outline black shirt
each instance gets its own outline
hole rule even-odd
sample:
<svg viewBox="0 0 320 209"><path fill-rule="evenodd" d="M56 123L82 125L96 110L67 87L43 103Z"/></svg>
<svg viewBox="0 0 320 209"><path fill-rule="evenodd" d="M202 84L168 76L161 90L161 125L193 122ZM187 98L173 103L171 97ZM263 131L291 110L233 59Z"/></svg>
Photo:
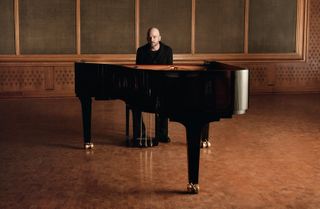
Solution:
<svg viewBox="0 0 320 209"><path fill-rule="evenodd" d="M173 56L172 49L168 46L160 42L160 46L159 50L155 51L151 51L150 48L150 44L148 44L144 45L139 48L138 48L136 56L136 64L169 64L169 65L173 64Z"/></svg>

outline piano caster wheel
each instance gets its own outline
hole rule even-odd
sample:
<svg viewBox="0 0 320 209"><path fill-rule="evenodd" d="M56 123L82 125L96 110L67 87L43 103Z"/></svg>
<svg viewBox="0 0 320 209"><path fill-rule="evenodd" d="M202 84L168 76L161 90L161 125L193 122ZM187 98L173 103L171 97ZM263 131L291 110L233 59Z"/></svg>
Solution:
<svg viewBox="0 0 320 209"><path fill-rule="evenodd" d="M193 194L198 194L199 192L199 184L197 184L189 183L187 187L187 189L188 193Z"/></svg>
<svg viewBox="0 0 320 209"><path fill-rule="evenodd" d="M202 141L200 146L202 147L200 148L207 148L211 147L211 144L208 140L207 138L205 141Z"/></svg>
<svg viewBox="0 0 320 209"><path fill-rule="evenodd" d="M211 147L211 144L208 140L207 145L208 148Z"/></svg>
<svg viewBox="0 0 320 209"><path fill-rule="evenodd" d="M85 150L92 149L94 148L94 144L92 143L86 143L85 142L84 147Z"/></svg>

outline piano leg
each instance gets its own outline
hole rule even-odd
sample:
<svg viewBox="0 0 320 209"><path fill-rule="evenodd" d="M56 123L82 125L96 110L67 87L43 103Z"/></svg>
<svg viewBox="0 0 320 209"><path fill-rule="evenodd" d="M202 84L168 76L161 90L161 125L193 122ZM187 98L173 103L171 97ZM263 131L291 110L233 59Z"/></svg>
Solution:
<svg viewBox="0 0 320 209"><path fill-rule="evenodd" d="M92 149L94 146L92 142L91 144L91 116L92 102L91 97L82 97L78 98L80 99L82 110L83 131L84 143L84 148L87 149Z"/></svg>
<svg viewBox="0 0 320 209"><path fill-rule="evenodd" d="M211 144L209 141L209 123L207 124L203 127L201 138L201 148L208 148L212 145Z"/></svg>
<svg viewBox="0 0 320 209"><path fill-rule="evenodd" d="M205 124L194 122L193 123L185 124L187 136L187 144L188 166L188 179L189 183L187 189L189 193L196 194L199 192L199 186L198 182L199 176L199 170L200 148L200 142L202 134L203 126L204 128Z"/></svg>
<svg viewBox="0 0 320 209"><path fill-rule="evenodd" d="M125 108L126 114L126 142L127 146L130 146L130 132L129 134L130 130L130 125L129 127L130 123L130 109L131 109L126 103L126 110Z"/></svg>

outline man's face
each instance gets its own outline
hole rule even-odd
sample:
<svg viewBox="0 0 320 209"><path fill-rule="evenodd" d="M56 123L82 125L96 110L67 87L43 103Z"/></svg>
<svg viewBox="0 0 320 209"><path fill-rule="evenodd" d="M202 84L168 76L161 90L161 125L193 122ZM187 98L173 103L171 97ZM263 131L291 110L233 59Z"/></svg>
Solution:
<svg viewBox="0 0 320 209"><path fill-rule="evenodd" d="M148 42L151 46L152 48L156 48L159 44L159 43L161 40L161 38L159 30L155 29L151 29L149 33L147 38Z"/></svg>

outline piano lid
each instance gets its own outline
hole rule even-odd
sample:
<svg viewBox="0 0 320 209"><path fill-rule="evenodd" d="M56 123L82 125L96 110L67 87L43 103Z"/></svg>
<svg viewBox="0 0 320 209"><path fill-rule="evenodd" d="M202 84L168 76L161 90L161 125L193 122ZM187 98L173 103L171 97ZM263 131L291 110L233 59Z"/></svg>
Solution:
<svg viewBox="0 0 320 209"><path fill-rule="evenodd" d="M170 65L163 65L159 64L155 65L146 65L140 64L142 65L130 64L125 64L121 65L113 63L105 62L83 62L81 63L94 64L102 64L113 65L118 67L120 66L125 67L131 69L145 70L164 71L205 71L207 70L207 66L203 65L195 64L194 65L190 64L186 64Z"/></svg>
<svg viewBox="0 0 320 209"><path fill-rule="evenodd" d="M207 67L202 65L123 65L129 68L139 69L144 70L152 70L169 71L206 71L207 69Z"/></svg>

